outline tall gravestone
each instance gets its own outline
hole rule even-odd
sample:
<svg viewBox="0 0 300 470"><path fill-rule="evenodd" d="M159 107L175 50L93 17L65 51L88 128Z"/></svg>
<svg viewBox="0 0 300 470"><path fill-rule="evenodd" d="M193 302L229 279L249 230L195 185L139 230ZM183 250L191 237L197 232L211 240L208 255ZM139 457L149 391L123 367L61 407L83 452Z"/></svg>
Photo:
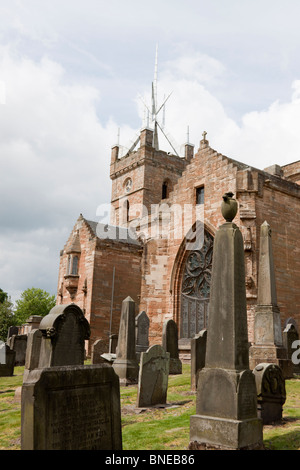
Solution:
<svg viewBox="0 0 300 470"><path fill-rule="evenodd" d="M122 450L120 396L119 379L110 365L85 365L83 366L66 366L35 369L30 372L22 387L21 424L21 450Z"/></svg>
<svg viewBox="0 0 300 470"><path fill-rule="evenodd" d="M28 375L31 370L38 368L39 362L42 334L39 329L31 329L27 335L27 345L25 359L25 364L23 376L23 383L27 380ZM21 392L22 386L16 388L14 398L15 401L19 402L21 399Z"/></svg>
<svg viewBox="0 0 300 470"><path fill-rule="evenodd" d="M144 311L140 313L139 313L136 318L136 352L137 358L139 361L141 352L146 352L149 347L149 319L145 311Z"/></svg>
<svg viewBox="0 0 300 470"><path fill-rule="evenodd" d="M275 363L282 367L284 378L290 378L293 374L291 361L287 358L287 351L283 345L280 314L280 310L277 304L277 299L275 274L272 247L271 230L269 225L266 221L261 225L260 236L259 271L258 278L258 294L254 325L254 343L250 349L250 366L253 370L258 363Z"/></svg>
<svg viewBox="0 0 300 470"><path fill-rule="evenodd" d="M199 372L196 403L196 415L190 417L190 449L212 448L237 450L262 448L263 439L262 430L262 420L257 417L257 400L255 380L253 373L249 368L249 359L246 300L243 238L239 229L232 221L237 211L237 203L232 197L232 193L226 193L223 197L221 209L226 222L220 226L215 235L210 298L210 310L208 324L206 358L205 367Z"/></svg>
<svg viewBox="0 0 300 470"><path fill-rule="evenodd" d="M255 377L257 392L257 400L258 416L262 418L264 425L272 424L281 420L282 418L282 407L286 400L285 380L283 376L281 368L276 364L263 363L257 365L253 371Z"/></svg>
<svg viewBox="0 0 300 470"><path fill-rule="evenodd" d="M88 322L79 306L73 303L66 305L58 305L51 309L48 315L43 318L39 326L42 336L39 363L39 368L56 366L71 365L83 365L85 356L85 341L89 339L90 335L90 327Z"/></svg>
<svg viewBox="0 0 300 470"><path fill-rule="evenodd" d="M138 383L137 404L138 407L143 407L152 406L158 404L165 404L167 399L168 378L169 372L169 360L170 354L163 349L161 345L153 345L145 352L141 352L141 357Z"/></svg>
<svg viewBox="0 0 300 470"><path fill-rule="evenodd" d="M38 368L39 364L40 353L42 338L42 332L38 329L33 329L28 333L27 346L25 360L25 365L23 377L23 381L25 380L29 372L33 369Z"/></svg>
<svg viewBox="0 0 300 470"><path fill-rule="evenodd" d="M170 360L169 373L170 375L181 374L182 372L182 363L179 358L178 339L178 330L177 325L174 320L170 319L165 321L163 325L162 342L162 346L166 351L170 353Z"/></svg>
<svg viewBox="0 0 300 470"><path fill-rule="evenodd" d="M206 346L207 338L207 330L203 329L193 338L191 340L191 390L197 390L197 384L199 372L205 367Z"/></svg>
<svg viewBox="0 0 300 470"><path fill-rule="evenodd" d="M135 303L132 298L128 296L122 303L122 307L121 314L117 348L116 353L116 358L112 366L119 377L121 385L128 385L138 383L138 377L139 367L136 359L135 344L136 346L135 335Z"/></svg>

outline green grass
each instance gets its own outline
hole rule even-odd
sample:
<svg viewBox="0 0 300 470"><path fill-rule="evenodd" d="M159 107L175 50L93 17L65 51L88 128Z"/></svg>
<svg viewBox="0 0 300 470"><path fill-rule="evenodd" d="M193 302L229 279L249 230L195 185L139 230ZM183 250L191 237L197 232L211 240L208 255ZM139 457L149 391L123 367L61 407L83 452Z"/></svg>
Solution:
<svg viewBox="0 0 300 470"><path fill-rule="evenodd" d="M286 381L286 387L287 399L283 408L283 418L281 424L276 426L264 426L264 442L267 449L274 450L300 450L300 377Z"/></svg>
<svg viewBox="0 0 300 470"><path fill-rule="evenodd" d="M183 364L183 374L173 376L169 376L167 406L148 408L136 408L137 392L137 386L120 387L122 419L122 437L124 450L186 450L189 443L189 430L190 416L195 413L196 394L190 390L190 366ZM284 405L282 421L278 425L265 426L263 431L265 448L272 450L300 450L300 378L295 378L286 382L287 399ZM20 402L15 399L15 390L22 385L23 367L15 367L14 376L0 378L0 450L20 450L21 421Z"/></svg>

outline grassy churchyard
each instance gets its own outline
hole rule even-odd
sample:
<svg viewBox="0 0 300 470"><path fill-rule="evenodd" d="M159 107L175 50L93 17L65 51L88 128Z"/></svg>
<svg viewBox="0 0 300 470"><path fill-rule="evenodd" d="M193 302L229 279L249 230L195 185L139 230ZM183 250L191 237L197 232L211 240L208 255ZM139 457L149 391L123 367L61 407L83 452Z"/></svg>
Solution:
<svg viewBox="0 0 300 470"><path fill-rule="evenodd" d="M121 387L122 430L123 450L186 450L189 442L189 426L190 416L195 413L195 406L196 394L190 390L190 366L183 364L183 375L169 376L167 406L159 408L136 408L137 386ZM300 450L300 376L286 382L287 399L283 408L283 417L281 422L264 427L264 445L267 450ZM20 450L21 420L20 401L15 398L15 391L22 383L24 367L15 367L13 377L0 377L0 450Z"/></svg>

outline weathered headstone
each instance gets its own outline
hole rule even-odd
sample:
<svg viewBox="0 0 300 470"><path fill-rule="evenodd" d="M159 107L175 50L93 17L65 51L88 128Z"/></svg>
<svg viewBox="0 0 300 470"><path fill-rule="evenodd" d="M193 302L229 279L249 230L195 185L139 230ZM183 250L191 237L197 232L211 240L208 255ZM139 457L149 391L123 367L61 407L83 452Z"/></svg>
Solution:
<svg viewBox="0 0 300 470"><path fill-rule="evenodd" d="M111 334L109 337L109 351L101 354L101 357L102 361L103 361L112 365L112 364L116 359L116 352L118 339L118 335L116 334Z"/></svg>
<svg viewBox="0 0 300 470"><path fill-rule="evenodd" d="M42 338L42 332L38 329L33 329L35 330L30 330L27 336L27 345L25 359L25 364L23 376L23 382L27 380L27 377L30 371L36 368L38 368L39 362L40 351ZM21 391L22 387L20 386L15 389L14 402L21 402Z"/></svg>
<svg viewBox="0 0 300 470"><path fill-rule="evenodd" d="M0 342L0 364L6 364L6 345L1 339Z"/></svg>
<svg viewBox="0 0 300 470"><path fill-rule="evenodd" d="M1 363L0 364L0 377L2 377L13 376L14 372L15 359L16 353L15 351L10 349L10 348L6 343L4 346L5 351L2 351L1 356L5 356L5 362Z"/></svg>
<svg viewBox="0 0 300 470"><path fill-rule="evenodd" d="M282 368L284 377L289 378L293 376L292 363L287 356L287 351L283 345L280 315L280 310L277 304L277 299L275 274L272 247L271 230L269 225L266 221L261 225L260 238L259 269L258 282L258 294L254 325L254 343L250 349L250 366L253 370L258 363L273 363L277 364Z"/></svg>
<svg viewBox="0 0 300 470"><path fill-rule="evenodd" d="M10 339L10 348L15 351L16 354L15 359L15 366L24 366L25 364L25 360L27 344L27 335L13 335Z"/></svg>
<svg viewBox="0 0 300 470"><path fill-rule="evenodd" d="M237 211L236 201L227 193L223 198L225 204L229 204L229 211L222 204L222 214L227 222L220 226L215 235L210 298L210 309L207 332L207 343L205 367L199 372L196 405L196 415L190 417L190 449L210 448L239 450L244 449L258 449L263 447L262 420L257 415L257 395L254 375L249 368L249 353L247 320L244 256L243 238L239 229L232 221ZM235 211L230 211L235 204Z"/></svg>
<svg viewBox="0 0 300 470"><path fill-rule="evenodd" d="M256 366L253 372L256 380L258 416L262 418L264 426L265 425L280 421L282 418L282 408L286 400L285 380L283 376L281 368L276 364L264 363Z"/></svg>
<svg viewBox="0 0 300 470"><path fill-rule="evenodd" d="M138 383L138 377L139 367L136 360L135 345L135 303L131 297L127 297L122 303L122 307L121 314L116 358L112 366L119 377L121 385L128 385Z"/></svg>
<svg viewBox="0 0 300 470"><path fill-rule="evenodd" d="M136 318L135 320L136 324L136 350L137 358L139 361L141 352L144 352L148 350L149 346L149 319L145 311L139 313Z"/></svg>
<svg viewBox="0 0 300 470"><path fill-rule="evenodd" d="M86 365L84 366L67 366L38 369L31 371L22 387L21 424L21 450L122 450L120 399L120 391L118 377L109 365Z"/></svg>
<svg viewBox="0 0 300 470"><path fill-rule="evenodd" d="M299 340L299 336L298 332L297 327L292 321L288 321L284 330L283 331L283 344L287 351L287 357L292 361L293 365L293 373L300 374L300 363L296 364L293 360L294 355L295 351L295 346L298 348L300 345L299 343L297 343Z"/></svg>
<svg viewBox="0 0 300 470"><path fill-rule="evenodd" d="M18 335L19 331L19 327L17 326L10 326L8 330L7 338L7 342L13 335Z"/></svg>
<svg viewBox="0 0 300 470"><path fill-rule="evenodd" d="M166 351L170 353L170 360L169 373L170 375L181 374L182 372L182 363L179 358L178 341L178 330L177 325L174 320L170 319L165 321L163 325L162 342L162 346Z"/></svg>
<svg viewBox="0 0 300 470"><path fill-rule="evenodd" d="M206 345L207 339L207 330L203 329L193 338L191 340L191 390L196 390L197 386L198 374L205 366Z"/></svg>
<svg viewBox="0 0 300 470"><path fill-rule="evenodd" d="M80 365L84 363L85 353L85 340L88 340L90 336L90 327L88 322L79 306L75 304L69 304L67 305L57 305L42 319L39 328L42 333L42 338L39 363L39 368L66 365Z"/></svg>
<svg viewBox="0 0 300 470"><path fill-rule="evenodd" d="M138 384L137 405L139 407L146 407L158 404L165 404L167 399L168 378L169 372L169 362L170 354L163 349L161 345L152 345L146 352L142 352L141 355Z"/></svg>
<svg viewBox="0 0 300 470"><path fill-rule="evenodd" d="M100 364L104 362L104 358L101 355L105 353L106 349L106 344L103 339L97 339L93 344L91 350L91 363L94 364Z"/></svg>
<svg viewBox="0 0 300 470"><path fill-rule="evenodd" d="M38 329L32 329L28 334L26 354L25 361L25 365L23 377L23 381L25 381L28 374L32 369L38 368L39 364L40 353L42 337L42 332Z"/></svg>
<svg viewBox="0 0 300 470"><path fill-rule="evenodd" d="M27 322L27 326L28 326L26 333L28 334L31 331L39 328L40 323L43 317L38 315L32 315L28 318Z"/></svg>

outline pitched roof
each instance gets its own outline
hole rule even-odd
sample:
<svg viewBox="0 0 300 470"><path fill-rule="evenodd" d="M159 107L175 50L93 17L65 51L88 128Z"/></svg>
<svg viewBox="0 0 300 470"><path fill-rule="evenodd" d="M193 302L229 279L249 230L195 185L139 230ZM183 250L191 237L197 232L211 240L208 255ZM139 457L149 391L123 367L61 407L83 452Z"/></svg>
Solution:
<svg viewBox="0 0 300 470"><path fill-rule="evenodd" d="M68 250L67 249L67 253L80 253L81 251L80 240L78 230L75 235L73 237L72 242Z"/></svg>
<svg viewBox="0 0 300 470"><path fill-rule="evenodd" d="M105 239L112 240L124 243L136 245L142 245L139 241L135 236L134 232L124 227L115 226L98 222L88 220L84 219L89 226L93 235L100 239L104 240Z"/></svg>

